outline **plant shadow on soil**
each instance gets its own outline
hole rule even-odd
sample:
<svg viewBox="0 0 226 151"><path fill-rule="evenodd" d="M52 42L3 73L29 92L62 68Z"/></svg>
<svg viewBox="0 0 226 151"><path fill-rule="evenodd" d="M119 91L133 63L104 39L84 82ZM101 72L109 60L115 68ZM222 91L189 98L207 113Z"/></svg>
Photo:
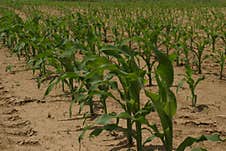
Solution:
<svg viewBox="0 0 226 151"><path fill-rule="evenodd" d="M110 150L111 151L119 151L119 150L128 148L128 151L137 151L134 149L130 149L128 144L127 143L126 139L125 141L121 141L121 142L117 144L118 145ZM144 146L143 149L145 151L155 151L156 150L161 151L165 151L165 149L163 145L154 145L150 144L152 145ZM131 146L134 147L134 146L135 145Z"/></svg>

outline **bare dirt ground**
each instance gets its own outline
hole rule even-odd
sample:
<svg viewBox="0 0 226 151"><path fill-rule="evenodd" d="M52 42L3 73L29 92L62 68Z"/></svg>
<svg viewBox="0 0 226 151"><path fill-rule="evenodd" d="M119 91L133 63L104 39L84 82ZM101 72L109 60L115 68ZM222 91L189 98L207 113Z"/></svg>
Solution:
<svg viewBox="0 0 226 151"><path fill-rule="evenodd" d="M70 99L61 95L61 88L56 88L49 97L43 98L46 86L43 86L38 90L32 71L28 70L25 61L18 61L16 57L10 54L8 49L2 48L0 50L0 151L43 151L47 150L54 151L75 151L79 150L78 136L81 132L81 126L83 121L80 115L77 115L78 108L75 106L73 110L73 117L69 119L69 111ZM194 111L190 106L191 102L189 98L186 97L190 95L189 90L185 84L185 89L179 91L177 95L178 105L178 110L174 122L174 128L175 148L186 136L198 136L202 134L220 133L224 139L226 136L226 80L218 80L217 73L217 67L212 65L205 66L204 73L207 78L198 85L198 105L199 110ZM102 151L107 151L128 150L127 146L125 145L126 139L122 133L118 132L112 133L105 132L96 138L90 139L86 138L82 141L81 148L82 151L91 151L95 150ZM210 151L226 151L226 142L218 142L212 143L206 142L193 145L196 146L204 146ZM144 150L162 150L161 144L158 139L146 146ZM182 67L175 68L176 80L176 84L182 77L177 75L184 72ZM120 108L109 99L108 105L112 110L116 111ZM159 122L154 112L148 119ZM11 72L5 72L6 66L13 65ZM147 133L144 133L144 136L151 136Z"/></svg>

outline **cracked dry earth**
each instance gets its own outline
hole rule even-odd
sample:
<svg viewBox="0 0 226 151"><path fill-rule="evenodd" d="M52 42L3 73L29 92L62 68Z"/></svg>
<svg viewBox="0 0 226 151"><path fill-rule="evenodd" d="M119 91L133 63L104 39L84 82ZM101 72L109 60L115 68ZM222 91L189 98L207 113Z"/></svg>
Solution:
<svg viewBox="0 0 226 151"><path fill-rule="evenodd" d="M81 126L83 121L81 115L75 114L79 107L74 107L74 114L72 118L69 118L69 98L63 96L59 88L54 89L50 96L43 98L46 86L45 84L38 90L32 71L28 70L23 60L20 61L5 48L1 48L0 51L0 151L44 151L48 150L53 151L79 151L78 137L81 132ZM197 136L204 134L219 133L222 137L226 138L226 80L218 80L218 77L216 76L217 70L211 66L205 66L204 71L206 78L198 87L198 106L197 110L193 110L190 106L191 102L186 99L189 94L189 89L186 87L177 94L178 106L178 111L174 120L174 140L175 148L186 136ZM116 132L112 133L104 132L99 137L91 139L85 138L81 145L81 151L91 151L95 150L102 151L124 151L128 150L126 143L126 137L120 132ZM215 143L203 142L193 146L204 146L210 151L226 151L226 142L213 142ZM163 151L159 140L155 140L146 146L144 150L155 150ZM109 99L108 105L111 111L119 112L120 108ZM183 72L183 68L175 68L175 81L177 82L182 78L178 75ZM159 120L155 112L148 117L159 125ZM6 66L13 65L10 72L5 72ZM151 135L144 132L144 138ZM134 146L131 150L135 150Z"/></svg>

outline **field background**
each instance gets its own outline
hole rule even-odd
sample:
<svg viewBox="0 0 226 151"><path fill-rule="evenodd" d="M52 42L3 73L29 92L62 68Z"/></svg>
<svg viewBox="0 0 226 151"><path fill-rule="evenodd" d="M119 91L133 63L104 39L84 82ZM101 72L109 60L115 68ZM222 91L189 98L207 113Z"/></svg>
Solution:
<svg viewBox="0 0 226 151"><path fill-rule="evenodd" d="M66 95L62 92L61 86L57 86L47 97L43 98L45 91L48 86L48 82L42 84L39 90L35 79L39 73L33 73L25 58L18 60L17 55L1 42L0 57L0 151L34 151L38 150L63 151L78 151L81 146L81 151L91 151L95 150L102 151L126 151L128 148L125 135L118 131L110 133L105 131L96 137L89 139L87 134L79 145L78 138L82 131L83 116L77 113L79 106L75 105L73 108L73 113L71 119L69 115L70 97ZM49 18L57 22L62 20L73 14L80 13L91 20L95 18L105 21L108 30L107 43L114 44L111 28L112 26L125 30L123 24L119 26L116 25L125 19L121 16L113 13L118 8L123 9L128 20L131 18L137 21L143 17L142 10L146 10L147 17L156 19L173 18L173 22L177 25L181 26L193 24L208 27L212 25L215 30L215 24L222 24L217 32L225 36L226 26L226 0L162 0L140 1L74 1L18 0L0 0L0 16L3 16L7 9L19 15L24 20L28 19L36 11L41 14L44 19ZM192 108L190 98L190 93L187 83L176 93L176 89L178 84L183 77L182 75L185 71L183 64L178 66L174 62L175 77L174 86L172 89L176 94L178 105L177 112L173 120L174 126L174 148L188 136L198 136L205 134L219 133L222 138L226 138L226 67L224 67L223 78L219 80L219 65L214 59L210 58L204 61L202 68L202 74L194 73L194 79L204 75L206 79L199 84L196 91L198 95L197 109ZM206 148L210 151L226 151L226 142L204 142L195 144L192 147L200 146ZM144 150L155 150L164 151L163 146L159 139L156 139L144 146ZM109 112L120 112L122 108L110 98L107 102ZM160 126L159 118L156 113L151 113L147 118ZM225 51L225 45L222 40L216 42L216 51ZM212 46L208 45L205 49L205 54L212 54ZM222 15L218 17L208 17L209 12L218 13ZM143 105L147 99L142 92L141 99ZM165 51L167 46L163 44L159 46L160 50ZM100 10L99 15L93 16L93 10ZM195 32L204 37L202 30L197 29ZM136 50L138 44L134 42L131 47ZM154 81L153 91L157 91L156 81ZM143 132L144 138L148 137L151 133ZM168 49L170 53L174 51L173 47ZM85 107L83 113L87 112L89 107ZM88 119L87 122L92 123L94 119ZM192 16L189 20L185 20L187 16ZM128 34L126 33L122 36L128 38ZM135 145L130 150L136 150ZM120 125L125 126L124 121ZM141 62L142 66L146 63ZM196 41L202 40L202 37ZM103 112L100 108L98 111ZM105 14L101 14L102 10ZM110 14L110 18L106 17ZM194 66L194 70L198 69Z"/></svg>

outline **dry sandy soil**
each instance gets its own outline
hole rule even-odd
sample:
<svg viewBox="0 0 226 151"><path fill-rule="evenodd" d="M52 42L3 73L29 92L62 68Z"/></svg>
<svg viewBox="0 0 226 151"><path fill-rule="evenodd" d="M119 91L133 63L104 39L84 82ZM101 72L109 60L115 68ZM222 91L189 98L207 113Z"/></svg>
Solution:
<svg viewBox="0 0 226 151"><path fill-rule="evenodd" d="M70 103L69 98L62 95L60 88L56 88L48 98L42 98L46 87L45 85L38 89L32 71L28 70L25 61L18 61L16 57L10 54L8 49L0 48L0 151L44 151L48 150L53 151L79 151L78 137L81 132L81 127L83 120L77 113L78 108L75 106L73 110L73 117L69 119L69 107ZM198 136L201 134L210 134L215 132L220 133L224 139L226 136L226 80L218 80L217 74L217 67L213 65L205 66L204 73L207 78L198 85L198 105L199 110L194 111L190 106L191 102L187 97L189 94L189 90L186 85L184 89L180 90L177 95L178 105L178 111L174 120L174 140L175 148L186 136ZM107 151L128 150L128 147L125 145L126 139L122 132L117 132L111 133L105 132L96 138L86 138L82 141L81 148L82 151L91 151L95 150L102 151ZM210 151L226 151L226 142L206 142L193 145L196 146L204 146ZM145 147L145 150L163 150L159 140L155 140ZM182 67L175 68L176 80L175 85L182 77L177 74L184 72ZM118 111L119 107L109 99L108 104L113 111ZM158 122L158 118L154 112L148 119ZM11 72L5 72L7 65L14 65ZM144 133L144 137L151 134ZM131 150L135 150L134 146Z"/></svg>

